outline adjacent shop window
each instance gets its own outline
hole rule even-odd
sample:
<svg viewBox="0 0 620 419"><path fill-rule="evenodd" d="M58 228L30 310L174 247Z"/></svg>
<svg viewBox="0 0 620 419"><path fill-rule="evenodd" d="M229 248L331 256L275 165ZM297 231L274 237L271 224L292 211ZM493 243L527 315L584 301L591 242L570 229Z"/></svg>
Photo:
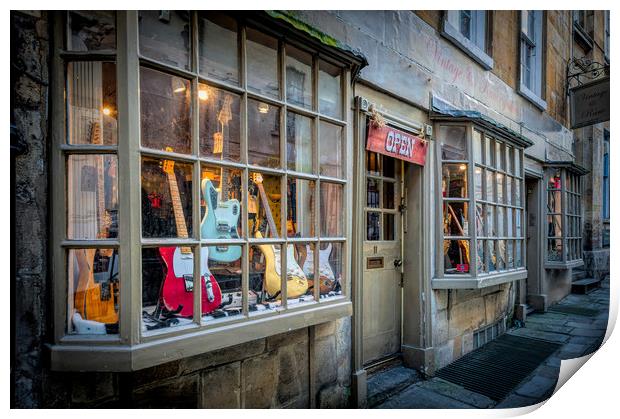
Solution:
<svg viewBox="0 0 620 419"><path fill-rule="evenodd" d="M400 205L399 182L400 161L374 152L366 151L366 196L365 209L366 241L391 241L396 240L399 234L396 230L399 226L400 219L398 206Z"/></svg>
<svg viewBox="0 0 620 419"><path fill-rule="evenodd" d="M521 12L520 51L520 79L519 92L531 101L535 105L543 110L546 110L546 103L543 98L544 74L544 48L543 44L544 12L540 10L527 10Z"/></svg>
<svg viewBox="0 0 620 419"><path fill-rule="evenodd" d="M490 55L489 41L489 14L492 12L481 10L450 10L444 12L443 29L442 34L452 41L461 49L482 65L487 70L493 68L493 60Z"/></svg>
<svg viewBox="0 0 620 419"><path fill-rule="evenodd" d="M582 259L582 217L581 198L582 188L580 175L562 167L547 167L545 174L547 189L547 213L546 226L547 244L546 257L547 263L552 264L564 263L577 261Z"/></svg>
<svg viewBox="0 0 620 419"><path fill-rule="evenodd" d="M441 214L442 250L441 264L445 275L456 275L483 276L487 274L505 272L524 268L524 248L523 149L502 139L467 125L446 125L439 125L437 135L440 145L442 210Z"/></svg>
<svg viewBox="0 0 620 419"><path fill-rule="evenodd" d="M64 157L66 227L61 246L66 261L67 323L68 334L124 334L119 329L119 318L130 311L141 318L139 335L153 335L230 321L249 320L262 315L302 306L310 308L345 298L348 243L345 204L348 179L345 149L348 143L343 104L344 64L320 59L318 51L287 43L287 38L261 32L222 12L142 11L135 15L139 38L139 82L121 94L137 94L140 116L128 122L140 134L135 138L120 138L118 125L115 12L68 12L68 49L82 52L79 60L65 59L66 139L58 151ZM137 276L121 280L121 255L130 249L141 257ZM140 305L128 307L120 305L121 284L141 284ZM125 141L135 143L135 173L119 166L118 148ZM119 195L119 185L133 185L142 204L119 213L119 202L130 197ZM121 214L130 225L138 222L139 240L122 249ZM395 207L386 188L386 206Z"/></svg>

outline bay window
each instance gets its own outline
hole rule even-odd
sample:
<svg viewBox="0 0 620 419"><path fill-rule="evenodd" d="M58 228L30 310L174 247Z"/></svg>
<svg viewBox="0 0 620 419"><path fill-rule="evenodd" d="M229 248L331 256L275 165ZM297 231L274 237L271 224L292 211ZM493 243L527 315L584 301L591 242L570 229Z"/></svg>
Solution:
<svg viewBox="0 0 620 419"><path fill-rule="evenodd" d="M55 30L58 35L68 30L67 44L54 55L54 103L58 109L54 133L54 210L59 222L54 230L55 342L52 348L52 366L57 369L133 370L351 314L351 303L348 295L349 229L344 210L349 207L350 148L347 102L351 72L362 64L354 56L327 48L280 24L266 25L271 20L240 13L165 11L124 12L72 12L58 15Z"/></svg>

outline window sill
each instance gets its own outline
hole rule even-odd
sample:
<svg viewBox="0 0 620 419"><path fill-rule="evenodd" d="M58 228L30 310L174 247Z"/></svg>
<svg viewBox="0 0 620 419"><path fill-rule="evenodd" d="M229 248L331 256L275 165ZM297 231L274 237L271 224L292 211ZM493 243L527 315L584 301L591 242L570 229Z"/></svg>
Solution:
<svg viewBox="0 0 620 419"><path fill-rule="evenodd" d="M477 277L477 278L468 277L460 278L453 276L433 279L431 284L433 289L480 289L504 283L511 282L527 278L528 273L526 269L518 269L491 274Z"/></svg>
<svg viewBox="0 0 620 419"><path fill-rule="evenodd" d="M565 270L574 268L585 265L584 264L583 259L577 259L579 260L575 260L564 262L546 262L545 265L545 269Z"/></svg>
<svg viewBox="0 0 620 419"><path fill-rule="evenodd" d="M51 369L57 371L80 371L123 372L134 371L185 358L266 337L350 316L352 312L352 301L343 299L338 301L316 305L303 310L285 311L273 316L263 317L234 324L226 324L219 327L176 336L168 336L155 340L134 345L112 345L108 342L103 343L93 340L92 344L84 343L87 339L81 337L80 343L63 343L49 346L51 361Z"/></svg>
<svg viewBox="0 0 620 419"><path fill-rule="evenodd" d="M494 64L493 59L474 43L470 40L462 35L459 31L446 21L444 21L443 28L441 34L469 56L471 58L479 64L486 70L491 70Z"/></svg>
<svg viewBox="0 0 620 419"><path fill-rule="evenodd" d="M593 41L590 35L578 24L574 23L573 30L574 40L583 48L585 52L589 52L593 47Z"/></svg>
<svg viewBox="0 0 620 419"><path fill-rule="evenodd" d="M546 111L547 107L547 102L533 92L528 88L521 82L520 83L518 93L529 101L541 111Z"/></svg>

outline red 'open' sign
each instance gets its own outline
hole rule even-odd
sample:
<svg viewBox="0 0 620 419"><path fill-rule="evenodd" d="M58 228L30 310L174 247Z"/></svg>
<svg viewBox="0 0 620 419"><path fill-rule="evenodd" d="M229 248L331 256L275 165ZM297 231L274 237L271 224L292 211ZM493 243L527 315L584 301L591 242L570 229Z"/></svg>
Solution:
<svg viewBox="0 0 620 419"><path fill-rule="evenodd" d="M428 144L426 140L403 131L387 126L379 127L370 122L368 130L366 150L376 152L388 156L407 161L421 165L425 165L426 152Z"/></svg>

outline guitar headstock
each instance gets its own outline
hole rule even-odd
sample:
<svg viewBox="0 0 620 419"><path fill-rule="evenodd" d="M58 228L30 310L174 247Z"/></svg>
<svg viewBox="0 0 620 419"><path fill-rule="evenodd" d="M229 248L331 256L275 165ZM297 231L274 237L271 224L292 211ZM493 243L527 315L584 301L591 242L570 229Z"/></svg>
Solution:
<svg viewBox="0 0 620 419"><path fill-rule="evenodd" d="M172 160L164 160L162 163L162 168L165 173L170 174L174 174L174 161ZM165 151L171 152L173 151L172 147L166 147Z"/></svg>
<svg viewBox="0 0 620 419"><path fill-rule="evenodd" d="M253 173L252 175L252 179L254 183L258 184L262 184L263 183L263 179L262 174L258 173Z"/></svg>

